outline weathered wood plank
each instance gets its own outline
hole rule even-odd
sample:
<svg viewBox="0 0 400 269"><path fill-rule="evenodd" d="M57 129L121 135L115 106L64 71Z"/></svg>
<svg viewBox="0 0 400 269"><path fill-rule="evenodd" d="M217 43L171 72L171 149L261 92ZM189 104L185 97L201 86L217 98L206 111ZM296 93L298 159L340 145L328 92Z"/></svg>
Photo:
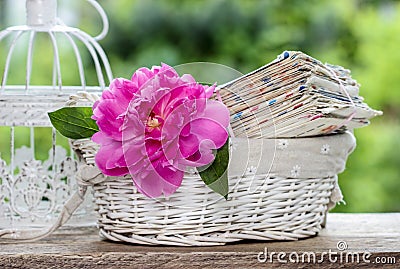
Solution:
<svg viewBox="0 0 400 269"><path fill-rule="evenodd" d="M289 242L259 242L249 241L230 245L214 247L166 247L142 246L114 243L102 240L98 236L95 228L84 228L76 229L64 228L48 238L37 242L22 244L0 244L0 268L150 268L224 268L228 267L241 268L274 268L283 266L277 256L279 252L284 252L288 268L350 268L356 266L360 268L370 268L377 265L377 259L384 257L389 264L378 264L382 268L400 268L400 213L390 214L328 214L328 226L316 237L305 240ZM337 246L340 241L348 247L344 251L339 251ZM310 258L312 263L314 261L322 263L308 264L308 256L314 254L316 259ZM352 262L352 256L357 254L360 259L360 263ZM290 258L299 259L299 263L291 263ZM363 254L370 254L365 261L361 258ZM338 253L333 254L330 261L328 255L329 251ZM270 258L271 252L275 252L272 264ZM269 258L264 262L258 261L265 258L264 252ZM336 256L337 262L332 262ZM301 262L303 257L306 262Z"/></svg>

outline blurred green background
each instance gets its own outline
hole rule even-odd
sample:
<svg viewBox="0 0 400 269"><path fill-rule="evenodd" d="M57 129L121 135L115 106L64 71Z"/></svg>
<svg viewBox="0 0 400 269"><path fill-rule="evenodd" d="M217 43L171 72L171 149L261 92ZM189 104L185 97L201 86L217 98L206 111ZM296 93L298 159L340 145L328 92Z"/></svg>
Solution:
<svg viewBox="0 0 400 269"><path fill-rule="evenodd" d="M354 78L362 85L360 93L371 107L384 111L384 116L372 120L372 125L355 131L358 146L348 161L346 171L339 177L346 204L335 208L335 212L389 212L400 211L400 49L400 1L381 0L266 0L262 1L228 0L160 0L100 0L110 19L110 30L108 35L101 43L108 55L115 77L130 77L138 67L157 65L164 62L172 66L191 62L211 62L225 65L244 73L248 72L269 62L284 50L300 50L322 61L340 65L350 69ZM85 0L59 0L60 16L65 22L81 28L94 36L100 31L101 21L96 12ZM0 0L0 28L16 23L24 23L23 0L6 1ZM37 58L44 67L52 65L47 49L39 49ZM33 80L37 83L49 80L44 68L35 71ZM64 84L77 83L76 71L65 71ZM23 72L10 73L10 83L20 81L25 76ZM0 48L1 72L3 68L6 48L3 44ZM90 81L94 81L95 74L88 69ZM62 60L66 66L72 59L66 56ZM39 158L45 158L47 149L39 154ZM1 138L7 137L6 131L0 131ZM25 59L26 55L17 56ZM89 66L91 61L84 63Z"/></svg>

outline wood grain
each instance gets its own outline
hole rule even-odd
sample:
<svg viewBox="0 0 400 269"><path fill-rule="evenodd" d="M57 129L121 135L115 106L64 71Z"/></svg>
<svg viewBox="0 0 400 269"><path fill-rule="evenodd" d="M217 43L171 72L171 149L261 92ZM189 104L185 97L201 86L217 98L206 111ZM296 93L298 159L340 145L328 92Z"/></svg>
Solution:
<svg viewBox="0 0 400 269"><path fill-rule="evenodd" d="M96 228L63 228L51 236L38 242L20 244L0 244L0 268L149 268L273 268L277 268L283 265L287 268L370 268L374 266L381 268L400 268L400 213L391 213L389 214L329 214L326 228L316 237L304 240L285 242L272 242L248 241L224 246L212 247L200 247L142 246L110 242L99 239ZM326 255L321 263L311 264L307 262L307 255L311 252L316 254L316 261L321 260L322 253L330 250L337 253L338 262L331 262ZM269 255L275 251L274 261L259 262L257 258L260 252L264 252L266 247ZM345 255L355 253L360 255L361 263L345 262ZM376 264L377 258L382 260L382 256L390 259L395 258L395 264ZM288 256L295 251L300 259L300 263L290 263ZM284 259L289 263L283 264L277 260L277 252L283 252L287 255ZM342 241L349 247L343 251L337 250L337 244ZM364 253L372 254L368 259L372 263L365 263L361 258ZM305 252L306 261L301 263L301 258ZM339 261L342 252L343 262ZM262 259L264 254L260 254ZM294 259L295 254L291 254Z"/></svg>

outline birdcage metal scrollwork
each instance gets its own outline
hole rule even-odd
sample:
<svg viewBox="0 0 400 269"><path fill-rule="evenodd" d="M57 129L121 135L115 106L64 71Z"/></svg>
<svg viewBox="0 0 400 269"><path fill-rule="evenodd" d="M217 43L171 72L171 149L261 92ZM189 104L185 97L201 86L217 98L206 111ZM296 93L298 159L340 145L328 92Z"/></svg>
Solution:
<svg viewBox="0 0 400 269"><path fill-rule="evenodd" d="M26 0L26 9L27 21L26 25L8 27L0 33L0 70L2 77L0 90L0 229L23 227L39 227L51 225L65 202L76 189L75 174L77 170L77 160L72 151L51 126L47 113L64 106L70 95L82 91L99 93L104 90L113 77L106 54L98 43L108 32L108 20L103 8L94 0L87 0L99 13L103 23L103 28L100 34L94 37L79 29L65 25L61 19L57 17L57 0ZM76 224L85 225L94 223L91 203L88 198L71 222ZM35 74L41 71L41 77L50 78L46 83L37 80ZM74 78L68 72L72 68L76 69ZM43 57L44 50L48 50L47 56ZM62 59L67 59L67 64L62 63ZM41 63L52 63L46 65Z"/></svg>

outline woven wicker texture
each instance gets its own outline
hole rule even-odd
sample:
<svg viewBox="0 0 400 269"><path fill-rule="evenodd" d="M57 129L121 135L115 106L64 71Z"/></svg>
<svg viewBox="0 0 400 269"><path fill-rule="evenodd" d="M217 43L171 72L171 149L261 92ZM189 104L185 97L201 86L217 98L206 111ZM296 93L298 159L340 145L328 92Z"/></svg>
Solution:
<svg viewBox="0 0 400 269"><path fill-rule="evenodd" d="M250 148L259 148L259 152L269 152L274 158L266 164L270 157L257 158L262 170L269 166L268 171L261 174L251 165L257 160L253 154L244 154L242 147L248 143L240 139L232 139L232 156L229 171L239 171L237 164L246 164L243 174L236 172L229 177L230 191L227 201L206 187L198 175L192 171L185 174L182 185L177 192L167 198L149 199L137 191L130 177L104 177L99 171L89 174L83 172L97 169L93 166L93 158L97 145L88 140L74 141L73 144L77 151L89 165L82 166L80 178L88 184L93 184L95 201L99 215L98 222L101 236L114 241L142 244L193 246L219 245L246 239L267 240L295 240L312 236L319 232L329 205L332 201L332 192L337 186L337 173L343 171L348 154L354 149L355 141L353 134L347 133L323 137L277 140L265 140L260 147L260 140L249 140ZM276 150L270 150L272 145L276 145ZM275 165L274 159L278 160L279 165Z"/></svg>

